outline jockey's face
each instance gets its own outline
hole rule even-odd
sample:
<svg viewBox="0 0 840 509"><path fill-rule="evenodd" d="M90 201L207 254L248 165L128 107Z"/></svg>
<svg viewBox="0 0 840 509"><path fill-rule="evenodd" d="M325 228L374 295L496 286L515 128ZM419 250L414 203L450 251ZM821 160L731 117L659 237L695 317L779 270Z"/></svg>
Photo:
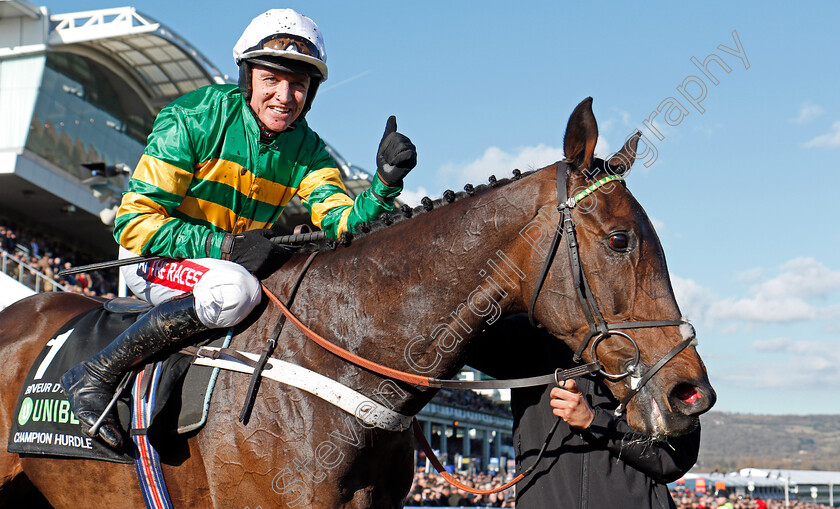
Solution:
<svg viewBox="0 0 840 509"><path fill-rule="evenodd" d="M310 76L255 65L252 72L252 94L249 105L258 117L270 130L278 132L285 130L299 117L303 109L310 81Z"/></svg>

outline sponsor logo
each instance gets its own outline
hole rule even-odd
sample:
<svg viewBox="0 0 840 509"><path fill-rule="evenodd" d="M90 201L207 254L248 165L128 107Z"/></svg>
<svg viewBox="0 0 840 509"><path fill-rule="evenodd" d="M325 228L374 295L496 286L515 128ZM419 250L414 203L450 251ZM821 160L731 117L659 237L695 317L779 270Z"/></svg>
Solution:
<svg viewBox="0 0 840 509"><path fill-rule="evenodd" d="M184 291L190 291L207 271L207 268L187 260L179 261L174 261L167 259L149 262L146 273L144 274L145 280L167 287Z"/></svg>
<svg viewBox="0 0 840 509"><path fill-rule="evenodd" d="M92 449L92 438L59 433L41 432L29 431L31 432L15 432L13 439L14 443L24 443L46 445L52 445L76 448L85 449Z"/></svg>
<svg viewBox="0 0 840 509"><path fill-rule="evenodd" d="M18 417L18 425L23 426L28 422L45 422L79 424L74 414L70 411L69 402L65 400L55 399L39 399L34 401L27 396L22 402Z"/></svg>
<svg viewBox="0 0 840 509"><path fill-rule="evenodd" d="M21 426L25 425L28 421L32 413L33 407L33 402L31 398L27 397L22 401L18 417L18 424Z"/></svg>

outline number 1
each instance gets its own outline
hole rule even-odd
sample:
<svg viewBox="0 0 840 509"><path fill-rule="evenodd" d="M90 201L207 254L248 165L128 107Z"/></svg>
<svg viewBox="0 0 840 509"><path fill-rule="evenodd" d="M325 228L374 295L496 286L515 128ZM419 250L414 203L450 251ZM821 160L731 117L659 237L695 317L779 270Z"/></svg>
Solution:
<svg viewBox="0 0 840 509"><path fill-rule="evenodd" d="M46 345L51 347L49 352L40 365L33 380L41 379L43 375L58 352L75 329L70 329L70 330L48 341Z"/></svg>

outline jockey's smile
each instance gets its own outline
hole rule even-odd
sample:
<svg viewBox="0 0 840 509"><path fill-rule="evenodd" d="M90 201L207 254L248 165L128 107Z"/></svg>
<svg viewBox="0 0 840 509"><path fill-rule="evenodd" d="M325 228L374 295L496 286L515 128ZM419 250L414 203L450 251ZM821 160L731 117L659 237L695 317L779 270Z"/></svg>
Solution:
<svg viewBox="0 0 840 509"><path fill-rule="evenodd" d="M264 125L269 129L276 132L281 132L287 129L302 113L311 79L308 75L274 69L262 66L255 66L252 75L252 95L249 105L253 111Z"/></svg>

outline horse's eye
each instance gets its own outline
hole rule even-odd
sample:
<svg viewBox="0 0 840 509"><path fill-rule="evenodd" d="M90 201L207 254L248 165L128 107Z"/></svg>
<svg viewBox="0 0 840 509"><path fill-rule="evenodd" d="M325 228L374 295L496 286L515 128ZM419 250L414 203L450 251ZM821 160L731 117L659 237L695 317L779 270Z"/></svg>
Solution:
<svg viewBox="0 0 840 509"><path fill-rule="evenodd" d="M627 233L623 232L615 232L610 235L608 239L609 245L613 250L620 251L626 251L629 246L629 238Z"/></svg>

